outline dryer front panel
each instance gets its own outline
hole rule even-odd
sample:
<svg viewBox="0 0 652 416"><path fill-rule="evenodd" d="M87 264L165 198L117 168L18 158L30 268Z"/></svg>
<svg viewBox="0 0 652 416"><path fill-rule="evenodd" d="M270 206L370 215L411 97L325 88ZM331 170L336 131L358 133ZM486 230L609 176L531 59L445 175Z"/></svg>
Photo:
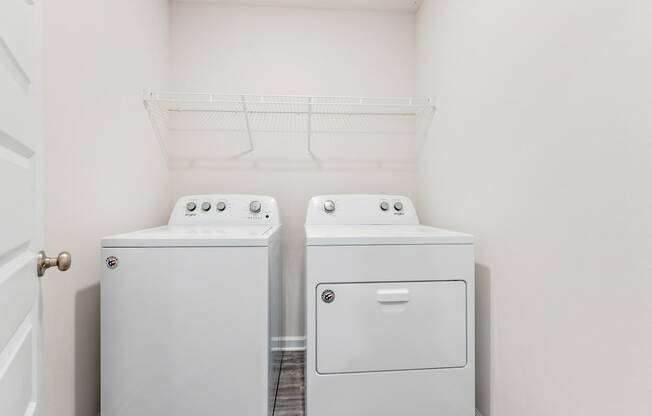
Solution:
<svg viewBox="0 0 652 416"><path fill-rule="evenodd" d="M449 368L464 367L467 363L467 283L461 280L447 281L345 283L321 284L316 286L315 300L316 310L316 371L321 374L333 374Z"/></svg>

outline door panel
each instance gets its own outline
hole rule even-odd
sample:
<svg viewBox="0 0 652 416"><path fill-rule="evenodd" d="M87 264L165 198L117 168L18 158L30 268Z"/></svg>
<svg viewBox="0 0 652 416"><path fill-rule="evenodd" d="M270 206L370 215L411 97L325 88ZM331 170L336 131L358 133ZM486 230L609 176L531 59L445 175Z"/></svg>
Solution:
<svg viewBox="0 0 652 416"><path fill-rule="evenodd" d="M9 196L0 203L0 251L3 254L15 249L29 241L34 230L34 213L31 208L34 204L34 177L31 160L9 149L2 141L2 132L0 132L0 176L2 183L3 193Z"/></svg>
<svg viewBox="0 0 652 416"><path fill-rule="evenodd" d="M33 25L35 12L30 0L5 0L0 3L0 55L4 55L1 58L13 73L19 77L18 83L25 85L31 83L30 76L34 51L32 47L35 33Z"/></svg>
<svg viewBox="0 0 652 416"><path fill-rule="evenodd" d="M462 281L435 281L431 282L405 282L321 284L317 286L316 300L317 324L317 372L324 374L464 367L467 362L467 350L466 283Z"/></svg>
<svg viewBox="0 0 652 416"><path fill-rule="evenodd" d="M34 276L34 257L29 253L23 253L17 258L13 260L4 266L0 267L0 311L3 311L0 315L0 349L4 348L11 338L20 324L30 312L34 306L34 302L37 292L37 288L33 281Z"/></svg>
<svg viewBox="0 0 652 416"><path fill-rule="evenodd" d="M10 343L5 347L0 355L0 415L7 415L26 416L34 413L35 404L33 400L34 373L33 346L33 329L29 315L16 332Z"/></svg>
<svg viewBox="0 0 652 416"><path fill-rule="evenodd" d="M0 4L0 89L2 93L0 97L0 143L5 143L9 140L24 148L17 152L24 157L30 157L41 138L36 134L39 129L40 117L39 113L41 101L40 92L36 83L38 77L34 71L35 65L34 60L39 57L39 49L38 40L40 20L37 5L31 5L25 0L2 0Z"/></svg>
<svg viewBox="0 0 652 416"><path fill-rule="evenodd" d="M39 358L39 284L35 264L35 252L42 248L40 179L37 175L41 144L41 98L39 69L41 60L40 40L41 26L41 8L39 0L0 0L0 187L2 194L0 201L0 415L15 416L38 414Z"/></svg>

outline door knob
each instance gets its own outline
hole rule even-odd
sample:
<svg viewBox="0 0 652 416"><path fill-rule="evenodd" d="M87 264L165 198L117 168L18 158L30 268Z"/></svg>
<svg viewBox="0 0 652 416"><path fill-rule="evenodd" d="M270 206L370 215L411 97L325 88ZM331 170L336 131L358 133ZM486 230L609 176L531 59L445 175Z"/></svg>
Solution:
<svg viewBox="0 0 652 416"><path fill-rule="evenodd" d="M60 253L56 258L48 257L44 251L40 251L37 256L37 273L39 277L42 277L47 269L51 267L55 266L61 271L65 271L69 269L71 265L71 257L70 253L64 251Z"/></svg>

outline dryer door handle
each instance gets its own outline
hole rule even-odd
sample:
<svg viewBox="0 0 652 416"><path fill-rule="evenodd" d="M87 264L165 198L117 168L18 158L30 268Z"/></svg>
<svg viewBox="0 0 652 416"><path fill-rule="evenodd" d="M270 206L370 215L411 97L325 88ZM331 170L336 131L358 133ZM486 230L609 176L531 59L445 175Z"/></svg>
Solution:
<svg viewBox="0 0 652 416"><path fill-rule="evenodd" d="M410 294L408 288L403 288L399 289L377 289L377 301L380 303L404 303L409 301L409 296Z"/></svg>

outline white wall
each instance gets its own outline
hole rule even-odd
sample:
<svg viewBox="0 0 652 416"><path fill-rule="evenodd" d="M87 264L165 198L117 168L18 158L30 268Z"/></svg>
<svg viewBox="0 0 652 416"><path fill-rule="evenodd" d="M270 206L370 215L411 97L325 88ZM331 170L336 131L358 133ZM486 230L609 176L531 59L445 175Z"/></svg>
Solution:
<svg viewBox="0 0 652 416"><path fill-rule="evenodd" d="M140 228L164 222L171 208L168 191L169 177L142 103L143 89L165 88L167 67L168 27L167 1L161 0L121 0L103 1L64 0L45 3L45 188L46 249L53 256L60 250L70 250L73 259L72 268L66 273L49 272L43 280L43 309L46 373L46 416L97 415L99 399L99 318L100 236Z"/></svg>
<svg viewBox="0 0 652 416"><path fill-rule="evenodd" d="M652 409L652 301L652 267L649 256L652 245L652 194L649 187L652 174L652 81L652 3L646 0L498 0L490 2L466 0L426 0L418 16L418 92L437 95L439 108L422 161L419 186L420 212L426 221L477 235L478 325L478 406L485 416L616 415L645 415Z"/></svg>
<svg viewBox="0 0 652 416"><path fill-rule="evenodd" d="M331 10L232 6L201 3L173 3L171 13L171 89L177 91L191 91L223 93L396 96L410 96L414 95L415 35L415 18L414 14ZM303 224L308 201L311 195L326 193L396 193L414 196L416 183L414 172L399 170L354 169L302 170L288 168L273 170L264 169L178 170L172 172L172 191L175 197L192 193L254 193L267 194L277 198L282 211L286 292L286 335L303 335L301 276L303 249Z"/></svg>

